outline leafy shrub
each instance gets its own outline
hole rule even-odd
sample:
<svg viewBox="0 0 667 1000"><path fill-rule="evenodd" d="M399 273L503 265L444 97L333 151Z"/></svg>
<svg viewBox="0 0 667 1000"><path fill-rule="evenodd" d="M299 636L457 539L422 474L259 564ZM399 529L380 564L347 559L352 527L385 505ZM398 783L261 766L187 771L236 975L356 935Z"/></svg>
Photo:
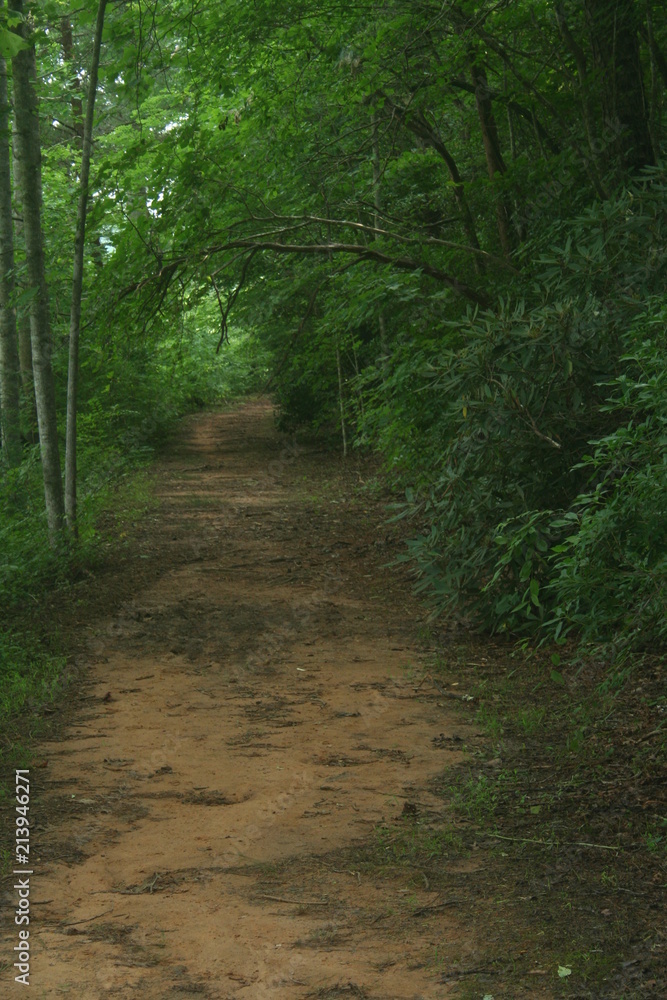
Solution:
<svg viewBox="0 0 667 1000"><path fill-rule="evenodd" d="M622 649L632 646L644 647L667 639L667 351L664 344L648 339L623 359L629 369L611 383L612 397L605 408L625 419L612 433L594 442L594 451L581 462L596 483L595 490L578 496L562 522L568 534L553 550L550 590L555 612L547 627L556 638L574 626L587 642L611 641ZM663 308L652 321L662 332L667 321L667 311Z"/></svg>
<svg viewBox="0 0 667 1000"><path fill-rule="evenodd" d="M380 389L379 377L360 432L377 443L408 490L399 516L416 518L424 529L409 542L405 558L414 566L418 589L427 595L436 614L458 608L486 627L559 639L574 628L584 642L632 646L665 637L665 418L664 265L658 249L665 244L664 183L655 171L646 181L574 219L558 222L526 252L534 262L493 312L470 311L460 320L441 323L441 346L434 350L431 342L414 351L406 339Z"/></svg>

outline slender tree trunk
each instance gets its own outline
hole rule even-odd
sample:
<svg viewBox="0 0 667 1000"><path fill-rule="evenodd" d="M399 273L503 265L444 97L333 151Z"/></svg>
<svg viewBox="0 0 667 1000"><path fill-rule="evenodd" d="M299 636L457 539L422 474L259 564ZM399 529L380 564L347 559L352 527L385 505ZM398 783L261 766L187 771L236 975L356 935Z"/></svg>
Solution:
<svg viewBox="0 0 667 1000"><path fill-rule="evenodd" d="M580 103L583 122L591 158L591 176L598 196L604 199L608 195L603 191L599 169L597 141L594 124L594 114L591 103L586 55L582 48L572 34L567 21L562 0L555 6L555 14L561 36L575 62L579 83Z"/></svg>
<svg viewBox="0 0 667 1000"><path fill-rule="evenodd" d="M667 87L667 60L656 40L653 26L652 5L654 0L646 0L646 16L647 22L646 29L641 31L649 46L652 58L656 69L662 79L663 85Z"/></svg>
<svg viewBox="0 0 667 1000"><path fill-rule="evenodd" d="M656 163L660 157L661 145L662 89L657 56L658 51L655 41L653 22L652 0L646 0L646 26L650 65L650 77L651 81L648 111L648 124L653 151L654 159Z"/></svg>
<svg viewBox="0 0 667 1000"><path fill-rule="evenodd" d="M375 112L373 112L371 121L372 129L372 165L374 217L374 225L376 229L380 229L381 197L380 183L381 177L380 154L378 124ZM380 342L383 359L383 365L386 369L386 360L388 352L384 312L380 308L378 318L378 324L380 336Z"/></svg>
<svg viewBox="0 0 667 1000"><path fill-rule="evenodd" d="M408 115L392 102L392 108L400 114L406 127L436 151L445 162L453 184L453 191L461 217L461 222L469 244L474 250L479 251L480 247L473 216L468 204L463 181L455 161L440 134L438 129L429 123L423 112L419 112L415 115ZM474 256L474 265L477 273L482 274L485 270L484 259L477 252Z"/></svg>
<svg viewBox="0 0 667 1000"><path fill-rule="evenodd" d="M17 325L22 403L23 414L28 426L28 437L32 444L38 441L35 404L29 307L24 305L17 307L16 321ZM13 184L14 236L15 249L24 248L20 173L20 166L17 149L16 124L14 119L13 125L12 158ZM17 277L18 291L25 291L25 283Z"/></svg>
<svg viewBox="0 0 667 1000"><path fill-rule="evenodd" d="M489 88L485 72L473 59L470 65L472 82L475 89L475 97L485 153L489 178L493 181L497 175L505 174L507 168L501 153L498 131L493 111ZM515 246L509 203L504 195L498 192L495 196L497 222L500 241L505 257L509 259Z"/></svg>
<svg viewBox="0 0 667 1000"><path fill-rule="evenodd" d="M464 185L456 163L437 130L430 126L424 115L420 113L415 120L416 127L412 130L419 134L435 149L445 162L454 186L453 191L459 210L464 231L471 247L477 251L481 250L473 217L467 201ZM484 273L485 267L482 257L478 254L473 255L475 269L478 274ZM421 128L421 132L416 131Z"/></svg>
<svg viewBox="0 0 667 1000"><path fill-rule="evenodd" d="M637 6L634 0L586 0L584 4L595 65L600 77L602 114L606 125L616 131L615 137L609 144L609 151L625 170L634 171L654 162L650 136L639 42L639 23Z"/></svg>
<svg viewBox="0 0 667 1000"><path fill-rule="evenodd" d="M339 395L339 403L343 451L343 457L346 458L348 449L344 405L343 384L339 337L337 338L336 345L336 355Z"/></svg>
<svg viewBox="0 0 667 1000"><path fill-rule="evenodd" d="M508 92L508 70L507 61L505 61L503 76L503 88L505 99L507 103L506 107L507 123L510 153L513 163L517 158L516 143L512 110L511 103ZM536 131L539 146L543 157L545 156L539 132ZM514 48L516 48L516 32L513 32L512 43ZM534 126L537 120L533 111L532 117Z"/></svg>
<svg viewBox="0 0 667 1000"><path fill-rule="evenodd" d="M41 155L37 98L31 68L34 64L29 50L23 50L12 59L17 148L20 170L28 285L34 291L30 305L31 338L36 404L49 536L52 546L58 543L64 524L64 502L58 441L55 388L51 359L52 352L48 289L46 281L41 213L42 202ZM23 0L10 0L10 11L23 15ZM18 31L27 35L26 26L23 22Z"/></svg>
<svg viewBox="0 0 667 1000"><path fill-rule="evenodd" d="M12 212L10 146L9 142L10 124L6 60L0 55L0 417L2 440L2 456L5 464L12 467L21 463L20 421L20 385L15 308L13 300L14 294L14 254Z"/></svg>
<svg viewBox="0 0 667 1000"><path fill-rule="evenodd" d="M363 396L358 386L358 381L360 374L360 370L354 337L352 335L352 354L356 378L355 383L355 390L359 412L359 419L362 420L365 415Z"/></svg>
<svg viewBox="0 0 667 1000"><path fill-rule="evenodd" d="M83 280L86 214L88 195L95 101L106 0L99 0L83 132L82 159L74 254L72 296L70 321L66 440L65 483L65 507L68 526L71 532L76 533L77 497L77 406L80 328Z"/></svg>
<svg viewBox="0 0 667 1000"><path fill-rule="evenodd" d="M70 80L70 85L72 89L71 103L73 127L73 132L76 142L76 146L81 151L83 147L84 119L83 110L83 102L81 96L81 83L78 75L75 71ZM60 28L63 57L66 64L74 64L74 46L71 19L68 14L61 18Z"/></svg>

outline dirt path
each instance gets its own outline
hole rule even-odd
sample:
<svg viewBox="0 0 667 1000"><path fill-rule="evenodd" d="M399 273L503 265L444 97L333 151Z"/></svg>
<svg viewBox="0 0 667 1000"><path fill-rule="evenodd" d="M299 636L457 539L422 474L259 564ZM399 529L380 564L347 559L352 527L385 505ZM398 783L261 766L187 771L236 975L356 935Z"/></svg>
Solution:
<svg viewBox="0 0 667 1000"><path fill-rule="evenodd" d="M354 520L334 496L324 496L318 453L295 455L277 438L268 406L255 402L236 410L190 418L159 468L160 505L138 545L137 555L156 570L124 604L120 613L96 627L87 640L90 690L66 737L41 747L47 766L38 853L34 860L31 983L36 997L249 998L361 997L438 999L451 995L436 955L474 966L474 947L458 930L451 911L420 870L362 872L354 867L355 848L377 844L377 824L403 816L405 827L442 818L443 801L427 791L428 780L461 756L456 750L463 723L415 682L408 668L419 665L414 608L381 567L388 553L358 504Z"/></svg>

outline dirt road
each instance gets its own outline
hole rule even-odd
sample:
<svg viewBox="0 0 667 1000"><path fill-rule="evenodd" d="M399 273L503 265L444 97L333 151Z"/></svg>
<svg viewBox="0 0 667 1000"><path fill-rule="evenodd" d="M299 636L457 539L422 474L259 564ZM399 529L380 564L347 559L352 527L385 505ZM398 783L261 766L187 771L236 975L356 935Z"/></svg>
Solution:
<svg viewBox="0 0 667 1000"><path fill-rule="evenodd" d="M418 868L396 871L382 864L381 821L399 822L406 831L442 820L443 800L428 792L428 780L459 759L460 736L471 733L425 686L419 688L416 610L405 590L381 566L391 555L377 520L364 517L363 498L346 505L323 476L323 456L286 446L276 433L268 404L254 401L235 411L199 415L188 420L157 469L160 504L137 533L135 565L145 570L139 588L130 578L120 612L87 628L87 697L65 734L40 749L47 766L38 815L34 858L31 984L35 997L251 998L357 997L428 1000L450 996L446 969L474 964L474 944L458 930L451 909ZM355 865L372 852L375 865ZM472 864L451 858L452 869Z"/></svg>

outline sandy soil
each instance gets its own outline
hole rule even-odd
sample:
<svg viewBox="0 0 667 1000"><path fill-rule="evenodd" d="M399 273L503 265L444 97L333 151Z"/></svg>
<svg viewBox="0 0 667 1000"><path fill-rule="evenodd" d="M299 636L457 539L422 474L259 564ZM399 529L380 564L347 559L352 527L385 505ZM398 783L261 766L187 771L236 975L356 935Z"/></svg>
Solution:
<svg viewBox="0 0 667 1000"><path fill-rule="evenodd" d="M309 475L318 454L305 461L276 434L268 405L254 401L235 411L199 415L188 420L158 469L159 506L138 538L136 558L151 568L140 588L132 585L119 613L86 628L86 698L65 735L39 749L47 764L41 826L34 863L31 986L35 997L256 998L354 997L433 1000L451 995L452 983L442 982L450 961L475 965L475 949L424 874L354 869L354 848L372 842L382 819L410 823L442 820L443 801L427 791L428 780L459 759L462 720L419 685L416 609L383 567L385 540L358 515L352 521L333 496L314 495Z"/></svg>

